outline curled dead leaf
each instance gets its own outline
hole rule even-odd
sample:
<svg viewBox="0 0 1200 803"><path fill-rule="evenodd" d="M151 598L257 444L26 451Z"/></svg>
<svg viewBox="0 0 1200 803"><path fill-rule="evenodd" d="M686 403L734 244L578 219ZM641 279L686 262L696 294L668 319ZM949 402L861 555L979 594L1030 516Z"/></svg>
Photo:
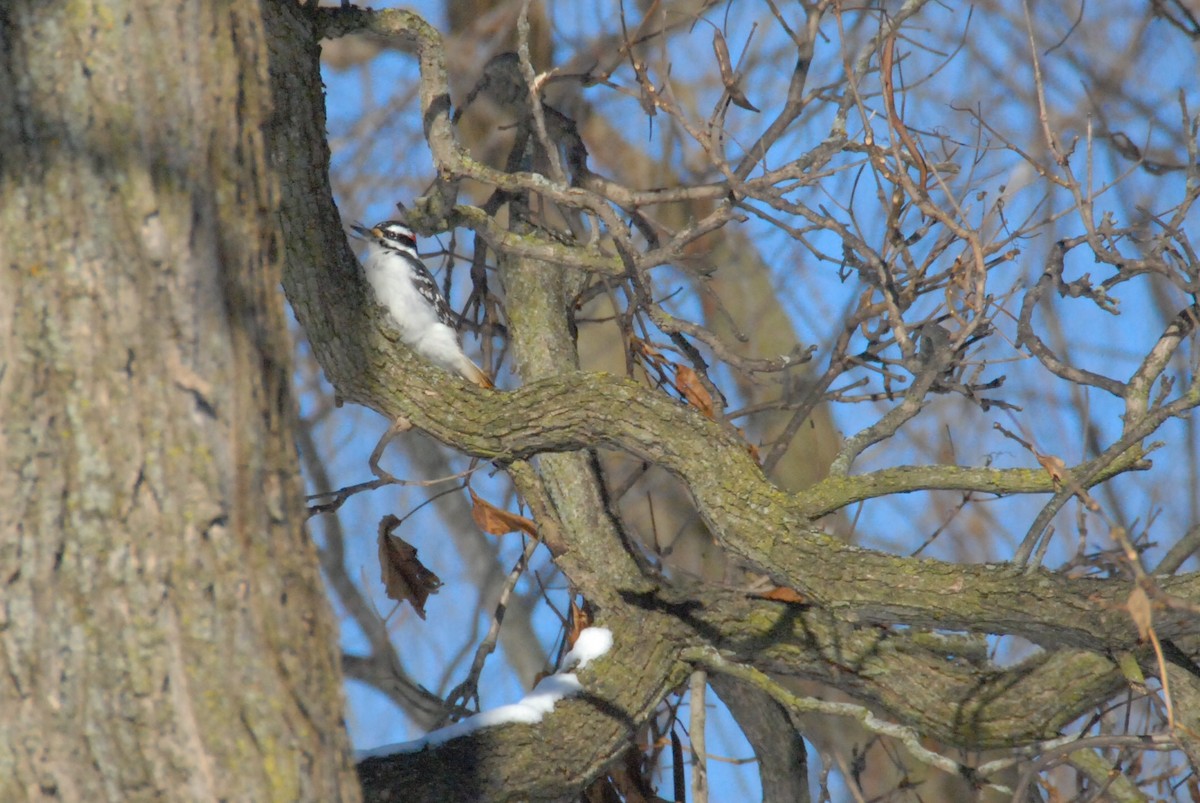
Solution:
<svg viewBox="0 0 1200 803"><path fill-rule="evenodd" d="M780 586L776 586L763 592L755 594L759 598L791 604L809 604L804 595L792 588Z"/></svg>
<svg viewBox="0 0 1200 803"><path fill-rule="evenodd" d="M1152 624L1152 609L1150 600L1144 589L1139 585L1132 590L1126 603L1126 607L1138 631L1140 639L1145 640L1149 636Z"/></svg>
<svg viewBox="0 0 1200 803"><path fill-rule="evenodd" d="M1034 452L1036 459L1043 468L1050 476L1056 485L1060 485L1064 478L1067 470L1065 462L1060 458L1050 455L1044 455L1038 452Z"/></svg>
<svg viewBox="0 0 1200 803"><path fill-rule="evenodd" d="M495 535L502 535L519 531L523 532L534 538L538 537L537 527L530 519L497 507L476 495L473 491L469 491L472 502L472 517L476 524L485 532Z"/></svg>
<svg viewBox="0 0 1200 803"><path fill-rule="evenodd" d="M697 408L703 414L712 420L715 416L715 410L711 396L701 382L697 373L689 367L681 365L675 365L675 388L689 403Z"/></svg>
<svg viewBox="0 0 1200 803"><path fill-rule="evenodd" d="M585 599L580 604L576 604L574 597L571 598L569 613L569 625L566 637L566 644L568 649L573 648L582 631L593 624L593 615L592 608Z"/></svg>
<svg viewBox="0 0 1200 803"><path fill-rule="evenodd" d="M717 60L723 84L732 102L741 108L755 112L760 112L746 97L740 86L741 76L735 72L724 36L719 29L714 29L713 47Z"/></svg>
<svg viewBox="0 0 1200 803"><path fill-rule="evenodd" d="M641 338L633 337L631 340L632 349L653 365L666 365L667 362L660 351Z"/></svg>
<svg viewBox="0 0 1200 803"><path fill-rule="evenodd" d="M398 602L408 601L422 620L426 617L424 605L430 595L437 592L442 584L440 578L421 563L417 556L417 550L392 532L401 521L390 513L380 521L378 536L378 551L382 581L388 598Z"/></svg>

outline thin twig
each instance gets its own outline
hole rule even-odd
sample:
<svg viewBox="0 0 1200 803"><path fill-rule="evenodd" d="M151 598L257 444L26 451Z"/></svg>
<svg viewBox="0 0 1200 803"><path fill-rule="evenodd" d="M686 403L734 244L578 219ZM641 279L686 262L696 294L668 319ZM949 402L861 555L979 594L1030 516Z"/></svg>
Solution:
<svg viewBox="0 0 1200 803"><path fill-rule="evenodd" d="M707 754L705 735L706 719L706 702L707 674L703 669L695 669L691 674L689 680L689 704L690 708L689 731L692 764L691 789L693 803L708 803Z"/></svg>

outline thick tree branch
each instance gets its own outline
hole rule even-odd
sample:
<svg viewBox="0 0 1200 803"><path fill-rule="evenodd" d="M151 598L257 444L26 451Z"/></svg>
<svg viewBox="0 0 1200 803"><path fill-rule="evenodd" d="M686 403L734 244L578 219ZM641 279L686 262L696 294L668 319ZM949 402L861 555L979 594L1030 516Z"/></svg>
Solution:
<svg viewBox="0 0 1200 803"><path fill-rule="evenodd" d="M676 660L681 643L664 637L663 617L646 617L642 624L625 618L614 631L614 650L579 674L587 693L581 697L563 700L537 725L510 725L484 729L428 750L369 759L358 765L365 801L510 801L558 800L583 787L610 763L615 747L623 747L640 722L648 718L668 691L688 677L688 666ZM657 677L659 684L642 682Z"/></svg>
<svg viewBox="0 0 1200 803"><path fill-rule="evenodd" d="M325 369L346 398L374 407L389 416L402 416L452 446L472 455L500 461L602 445L668 469L686 484L708 526L727 547L815 602L861 621L1009 633L1056 646L1125 648L1137 644L1136 630L1122 607L1129 585L1119 581L1067 577L1041 570L1024 575L1022 568L1006 565L965 565L893 556L853 547L816 529L800 504L765 479L741 443L715 423L657 391L605 375L580 373L540 381L508 394L469 390L395 347L385 352L386 339L377 333L375 348L363 349L366 360L328 364ZM1200 632L1200 622L1178 612L1167 612L1158 626L1164 637ZM1200 582L1194 574L1163 581L1171 594L1197 600ZM980 604L964 607L962 596Z"/></svg>

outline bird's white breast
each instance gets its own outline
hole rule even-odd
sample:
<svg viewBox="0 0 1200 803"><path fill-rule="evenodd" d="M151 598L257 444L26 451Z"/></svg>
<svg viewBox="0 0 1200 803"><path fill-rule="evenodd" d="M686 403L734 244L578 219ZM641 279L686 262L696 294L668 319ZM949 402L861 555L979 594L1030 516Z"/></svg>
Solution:
<svg viewBox="0 0 1200 803"><path fill-rule="evenodd" d="M372 243L364 264L365 274L378 302L386 308L404 343L430 362L448 370L460 371L460 362L465 361L455 329L439 321L435 307L417 289L414 283L414 270L407 260L397 254Z"/></svg>
<svg viewBox="0 0 1200 803"><path fill-rule="evenodd" d="M372 244L364 267L365 273L378 301L388 310L404 341L408 343L433 326L440 326L435 310L416 288L413 281L414 276L413 269L404 258Z"/></svg>

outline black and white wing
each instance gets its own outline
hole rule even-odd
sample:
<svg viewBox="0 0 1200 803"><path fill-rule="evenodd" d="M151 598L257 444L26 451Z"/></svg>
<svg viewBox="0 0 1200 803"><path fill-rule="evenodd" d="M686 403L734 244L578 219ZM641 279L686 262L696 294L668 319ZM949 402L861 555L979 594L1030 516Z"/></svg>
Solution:
<svg viewBox="0 0 1200 803"><path fill-rule="evenodd" d="M438 322L455 329L455 318L433 276L424 264L418 259L413 259L407 255L403 255L412 267L412 282L414 287L435 312Z"/></svg>

